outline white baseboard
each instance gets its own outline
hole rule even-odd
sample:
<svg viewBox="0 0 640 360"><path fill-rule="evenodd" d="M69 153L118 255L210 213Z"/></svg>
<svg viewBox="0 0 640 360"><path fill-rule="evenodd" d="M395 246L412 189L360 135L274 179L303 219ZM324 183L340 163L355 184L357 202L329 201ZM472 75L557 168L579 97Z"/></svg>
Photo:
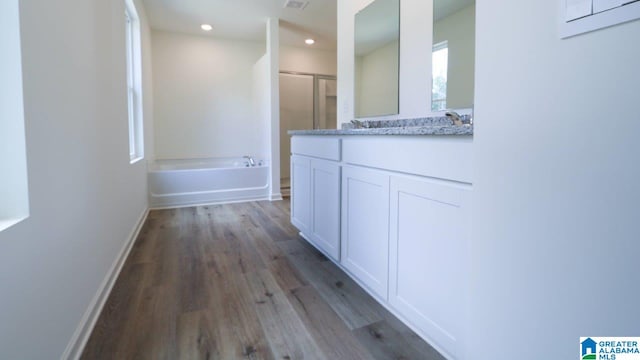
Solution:
<svg viewBox="0 0 640 360"><path fill-rule="evenodd" d="M232 189L217 191L190 192L186 193L178 193L156 194L151 193L149 199L151 209L188 207L215 204L220 204L247 201L255 201L259 199L267 199L269 196L266 186L261 188L246 188Z"/></svg>
<svg viewBox="0 0 640 360"><path fill-rule="evenodd" d="M145 209L139 218L136 226L123 246L104 279L77 327L67 347L61 357L64 360L78 360L80 357L110 293L136 240L149 213L149 209Z"/></svg>
<svg viewBox="0 0 640 360"><path fill-rule="evenodd" d="M157 206L152 206L149 210L160 210L177 209L193 207L211 206L218 205L230 204L250 202L261 201L267 201L272 199L265 196L260 197L253 197L241 199L220 201L204 202L197 202L186 204L175 205Z"/></svg>
<svg viewBox="0 0 640 360"><path fill-rule="evenodd" d="M270 201L278 201L283 200L282 194L280 193L273 193L275 194L271 194L269 198Z"/></svg>

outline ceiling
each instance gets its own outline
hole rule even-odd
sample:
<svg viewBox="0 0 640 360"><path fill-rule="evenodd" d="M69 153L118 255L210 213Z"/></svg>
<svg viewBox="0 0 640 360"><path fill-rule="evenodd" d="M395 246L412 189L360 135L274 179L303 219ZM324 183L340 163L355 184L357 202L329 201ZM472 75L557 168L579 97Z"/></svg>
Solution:
<svg viewBox="0 0 640 360"><path fill-rule="evenodd" d="M475 0L434 0L434 17L436 21L446 17L470 5L475 4Z"/></svg>
<svg viewBox="0 0 640 360"><path fill-rule="evenodd" d="M275 17L280 18L280 42L284 45L305 47L304 40L310 37L317 41L313 48L328 50L335 50L337 46L337 4L337 0L311 0L304 10L284 8L285 0L143 0L152 29L190 34L205 35L223 38L256 41L265 41L266 18ZM434 10L436 21L448 16L476 2L475 0L434 0ZM203 32L199 26L204 23L210 24L215 28L210 33Z"/></svg>
<svg viewBox="0 0 640 360"><path fill-rule="evenodd" d="M400 23L400 0L376 0L356 14L355 19L355 52L357 56L363 56L393 41L399 41Z"/></svg>
<svg viewBox="0 0 640 360"><path fill-rule="evenodd" d="M266 19L270 17L276 17L280 19L280 41L282 45L299 46L305 46L304 40L310 37L316 40L315 49L335 50L337 46L337 0L311 0L304 10L284 8L285 0L142 0L152 28L158 30L201 35L206 35L223 38L256 41L264 41L266 37ZM205 32L200 29L200 25L205 23L210 24L215 28L210 32Z"/></svg>
<svg viewBox="0 0 640 360"><path fill-rule="evenodd" d="M355 21L356 25L355 30L356 55L361 56L365 55L393 41L398 40L399 34L399 8L402 5L400 0L378 0L373 2L357 14ZM436 21L443 19L475 3L475 0L434 0L434 16Z"/></svg>

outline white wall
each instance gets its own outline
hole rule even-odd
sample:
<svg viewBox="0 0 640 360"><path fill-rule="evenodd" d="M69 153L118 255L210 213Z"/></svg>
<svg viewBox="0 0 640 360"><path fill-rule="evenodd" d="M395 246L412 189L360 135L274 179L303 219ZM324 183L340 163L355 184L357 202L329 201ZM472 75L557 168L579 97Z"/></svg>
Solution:
<svg viewBox="0 0 640 360"><path fill-rule="evenodd" d="M26 163L22 81L19 14L19 0L5 0L0 3L0 50L3 54L0 58L0 118L0 175L0 231L12 223L27 216L29 211L28 206L27 172Z"/></svg>
<svg viewBox="0 0 640 360"><path fill-rule="evenodd" d="M467 359L578 359L579 336L638 336L640 317L638 277L639 272L640 230L638 223L640 192L638 97L640 47L635 42L640 36L640 20L565 40L558 38L558 1L515 1L485 0L477 3L476 103L474 149L475 168L472 255L472 320Z"/></svg>
<svg viewBox="0 0 640 360"><path fill-rule="evenodd" d="M391 119L411 118L425 116L430 113L431 83L431 57L433 0L403 0L401 4L400 55L400 114L382 118ZM338 4L338 71L338 124L348 122L354 118L354 22L355 14L369 4L372 0L340 0Z"/></svg>
<svg viewBox="0 0 640 360"><path fill-rule="evenodd" d="M227 157L248 155L267 156L263 151L265 147L260 121L252 116L253 66L265 52L265 45L261 43L235 40L227 40L204 36L187 35L157 31L153 31L153 57L155 133L155 156L162 159L177 158Z"/></svg>
<svg viewBox="0 0 640 360"><path fill-rule="evenodd" d="M260 122L258 126L262 129L269 129L271 120L270 115L271 108L270 75L270 64L268 55L264 54L253 66L253 83L252 100L253 118L258 119ZM261 135L261 141L263 147L259 152L263 154L270 154L270 149L269 145L270 141L270 133L267 131L263 131Z"/></svg>
<svg viewBox="0 0 640 360"><path fill-rule="evenodd" d="M377 114L392 114L398 111L399 96L390 96L390 94L398 94L399 78L399 73L393 69L398 69L398 59L399 41L393 41L371 52L361 56L356 56L355 62L358 63L355 88L356 109L355 114L358 117L374 116Z"/></svg>
<svg viewBox="0 0 640 360"><path fill-rule="evenodd" d="M475 5L470 5L451 15L436 22L434 25L433 43L436 44L446 40L448 43L448 55L449 59L448 66L447 93L447 108L471 108L474 102L474 75L475 53Z"/></svg>
<svg viewBox="0 0 640 360"><path fill-rule="evenodd" d="M304 48L300 47L286 46L280 46L280 71L287 71L335 76L337 73L337 52L335 51L313 49L309 47Z"/></svg>
<svg viewBox="0 0 640 360"><path fill-rule="evenodd" d="M124 1L48 1L20 0L22 39L22 56L30 205L30 218L0 233L0 306L2 313L0 324L0 359L53 359L61 357L110 269L147 206L145 162L129 163L125 52ZM144 12L139 8L140 14L144 22Z"/></svg>
<svg viewBox="0 0 640 360"><path fill-rule="evenodd" d="M270 136L269 146L270 152L271 180L270 183L270 200L282 200L281 194L280 175L281 170L280 157L280 112L279 79L280 63L279 18L268 18L266 25L266 55L268 58L268 72L269 76L267 88L269 92L270 108L268 121L269 127L267 130Z"/></svg>

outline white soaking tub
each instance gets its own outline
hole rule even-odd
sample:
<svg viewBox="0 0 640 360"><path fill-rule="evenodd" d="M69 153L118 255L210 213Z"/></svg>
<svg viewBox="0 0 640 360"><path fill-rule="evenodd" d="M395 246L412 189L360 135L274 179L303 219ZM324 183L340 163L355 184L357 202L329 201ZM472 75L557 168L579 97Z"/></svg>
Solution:
<svg viewBox="0 0 640 360"><path fill-rule="evenodd" d="M236 158L216 158L169 160L157 160L149 165L149 177L150 207L155 208L190 206L230 202L262 200L268 199L269 167L259 160L255 160L255 166L250 166L248 160L241 157Z"/></svg>

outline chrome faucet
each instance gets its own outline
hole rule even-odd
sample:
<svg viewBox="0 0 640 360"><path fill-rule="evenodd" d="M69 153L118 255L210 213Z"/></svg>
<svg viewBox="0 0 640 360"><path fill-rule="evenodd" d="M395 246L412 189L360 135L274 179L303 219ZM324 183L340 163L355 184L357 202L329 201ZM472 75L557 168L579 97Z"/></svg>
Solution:
<svg viewBox="0 0 640 360"><path fill-rule="evenodd" d="M361 129L366 127L364 122L356 119L354 119L349 122L353 125L354 130L355 129Z"/></svg>
<svg viewBox="0 0 640 360"><path fill-rule="evenodd" d="M458 126L462 126L463 124L462 117L456 112L452 110L447 110L445 114L445 115L453 121L453 125Z"/></svg>
<svg viewBox="0 0 640 360"><path fill-rule="evenodd" d="M244 159L247 159L248 163L248 166L252 167L256 166L256 164L253 158L254 157L248 156L243 156Z"/></svg>

